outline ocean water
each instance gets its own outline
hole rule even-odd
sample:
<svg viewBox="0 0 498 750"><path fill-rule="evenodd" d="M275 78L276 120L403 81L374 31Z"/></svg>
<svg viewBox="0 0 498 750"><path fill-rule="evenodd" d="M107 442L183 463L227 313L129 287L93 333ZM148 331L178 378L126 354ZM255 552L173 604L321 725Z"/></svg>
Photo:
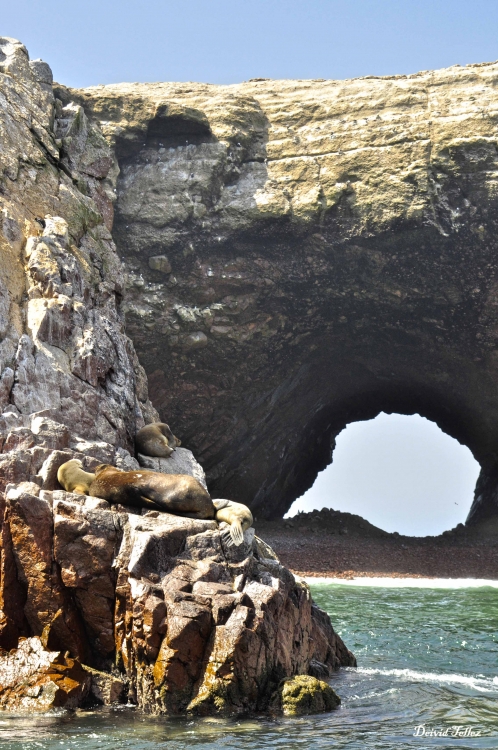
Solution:
<svg viewBox="0 0 498 750"><path fill-rule="evenodd" d="M398 750L402 748L434 748L450 750L472 748L498 749L498 588L489 586L466 586L464 580L447 589L445 581L424 586L380 581L381 585L369 585L356 581L349 584L319 581L312 584L313 595L318 604L328 611L337 630L358 659L358 669L341 669L330 682L342 699L341 708L329 714L298 718L229 720L212 718L199 720L146 717L129 708L67 713L26 718L0 714L0 750L150 750L160 748L167 750L269 749L282 750L291 749L315 750L332 748Z"/></svg>

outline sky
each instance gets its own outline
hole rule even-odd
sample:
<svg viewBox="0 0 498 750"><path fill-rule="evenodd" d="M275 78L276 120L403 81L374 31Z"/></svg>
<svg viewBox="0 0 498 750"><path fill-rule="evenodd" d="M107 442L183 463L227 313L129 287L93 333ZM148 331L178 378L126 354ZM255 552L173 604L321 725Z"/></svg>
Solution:
<svg viewBox="0 0 498 750"><path fill-rule="evenodd" d="M480 468L469 449L441 431L436 424L418 415L409 416L381 413L376 419L349 424L338 436L332 464L320 473L312 488L293 504L287 516L293 516L299 511L308 511L325 507L360 515L375 525L387 531L416 536L436 535L465 521L473 499L473 492Z"/></svg>
<svg viewBox="0 0 498 750"><path fill-rule="evenodd" d="M346 78L369 75L395 75L498 59L498 0L187 0L87 0L77 3L58 0L3 0L0 34L19 39L26 45L32 59L41 58L50 63L57 81L73 87L120 82L189 81L228 84L255 78ZM339 437L333 465L319 476L312 490L295 504L293 509L328 506L361 514L382 528L416 535L437 533L464 520L470 506L478 467L468 451L423 418L380 415L376 420L351 424Z"/></svg>
<svg viewBox="0 0 498 750"><path fill-rule="evenodd" d="M454 65L498 59L498 2L494 0L147 0L86 0L82 2L55 0L3 0L0 18L2 35L18 38L27 46L32 59L41 57L51 65L57 82L76 87L125 81L197 81L229 84L255 77L280 78L346 78L359 76L404 74Z"/></svg>

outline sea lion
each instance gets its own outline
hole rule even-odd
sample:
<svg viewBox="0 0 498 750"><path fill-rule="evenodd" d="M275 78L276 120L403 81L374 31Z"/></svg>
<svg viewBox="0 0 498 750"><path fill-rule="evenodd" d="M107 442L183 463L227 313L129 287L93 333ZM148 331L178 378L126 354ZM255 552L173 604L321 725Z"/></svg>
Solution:
<svg viewBox="0 0 498 750"><path fill-rule="evenodd" d="M149 508L198 519L214 519L216 510L209 494L195 478L189 475L166 474L148 470L124 471L106 464L96 466L94 479L89 488L89 494L106 500L111 503L118 503L129 506Z"/></svg>
<svg viewBox="0 0 498 750"><path fill-rule="evenodd" d="M212 500L216 510L215 519L219 522L225 522L230 525L230 531L231 543L238 546L244 542L244 532L253 524L253 517L249 508L243 504L228 500Z"/></svg>
<svg viewBox="0 0 498 750"><path fill-rule="evenodd" d="M78 459L71 459L60 466L57 473L57 478L59 483L66 491L71 492L88 495L90 486L95 479L95 474L84 471L82 467L82 462Z"/></svg>
<svg viewBox="0 0 498 750"><path fill-rule="evenodd" d="M135 443L136 451L143 455L154 457L170 457L175 448L181 445L181 441L173 434L169 426L164 423L151 423L141 428L137 433L135 437Z"/></svg>

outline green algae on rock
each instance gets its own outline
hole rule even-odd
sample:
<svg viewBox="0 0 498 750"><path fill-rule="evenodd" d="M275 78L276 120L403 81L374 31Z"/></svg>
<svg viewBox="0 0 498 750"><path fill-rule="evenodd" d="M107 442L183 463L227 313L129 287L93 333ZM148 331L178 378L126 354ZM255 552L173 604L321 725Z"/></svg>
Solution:
<svg viewBox="0 0 498 750"><path fill-rule="evenodd" d="M309 675L297 675L297 676L283 680L273 695L270 702L270 711L277 713L282 713L287 716L294 716L319 713L333 710L340 705L341 700L334 690L325 682Z"/></svg>

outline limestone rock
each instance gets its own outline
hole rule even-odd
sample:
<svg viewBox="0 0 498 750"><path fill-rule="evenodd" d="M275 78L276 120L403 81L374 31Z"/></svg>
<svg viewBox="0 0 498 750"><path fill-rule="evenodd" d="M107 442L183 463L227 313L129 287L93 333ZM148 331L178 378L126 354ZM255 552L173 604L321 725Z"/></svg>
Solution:
<svg viewBox="0 0 498 750"><path fill-rule="evenodd" d="M270 710L276 713L280 712L287 716L294 716L318 713L332 710L340 705L341 701L339 697L327 683L314 677L306 675L299 675L282 681L272 697L270 703Z"/></svg>
<svg viewBox="0 0 498 750"><path fill-rule="evenodd" d="M206 479L204 471L201 466L196 460L193 454L190 450L181 447L177 447L169 458L159 458L147 456L139 454L138 459L141 466L156 471L169 474L186 474L192 476L196 479L207 489Z"/></svg>

